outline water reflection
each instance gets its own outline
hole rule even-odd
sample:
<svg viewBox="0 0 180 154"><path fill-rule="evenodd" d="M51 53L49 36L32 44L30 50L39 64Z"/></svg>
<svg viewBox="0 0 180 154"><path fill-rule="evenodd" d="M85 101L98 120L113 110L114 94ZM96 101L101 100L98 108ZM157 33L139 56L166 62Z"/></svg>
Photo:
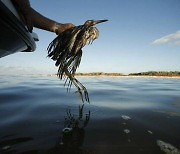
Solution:
<svg viewBox="0 0 180 154"><path fill-rule="evenodd" d="M17 149L16 151L15 148L12 148L18 145L16 144L19 144L30 141L31 140L33 140L33 138L29 137L15 137L10 135L8 136L1 137L0 142L0 153L4 154L11 153L17 153Z"/></svg>
<svg viewBox="0 0 180 154"><path fill-rule="evenodd" d="M53 153L66 154L71 153L75 154L86 153L100 153L107 154L111 153L115 154L118 153L125 154L136 153L140 154L149 153L157 154L164 153L161 148L165 147L173 149L171 145L179 149L180 137L179 107L180 101L180 84L179 80L171 80L136 78L88 78L85 80L91 96L91 104L85 104L79 107L79 99L74 95L69 95L64 91L63 87L56 78L38 77L36 78L14 78L15 82L4 78L0 90L0 153L19 153ZM72 106L67 108L67 105Z"/></svg>
<svg viewBox="0 0 180 154"><path fill-rule="evenodd" d="M69 106L66 110L64 118L59 118L62 119L63 123L61 126L61 132L60 136L56 136L57 141L54 147L46 149L41 149L41 147L39 146L35 148L34 145L35 138L29 137L30 135L19 137L21 136L16 136L16 134L3 136L0 138L0 153L4 154L15 153L50 153L55 154L53 153L67 154L69 153L78 154L82 153L82 146L84 141L85 135L85 129L88 125L90 120L90 110L85 110L84 112L84 104L80 105L78 109L74 110L72 110Z"/></svg>
<svg viewBox="0 0 180 154"><path fill-rule="evenodd" d="M64 123L64 127L62 130L61 136L60 137L57 142L56 146L50 150L50 153L57 153L66 154L70 153L77 154L81 154L82 152L81 146L82 146L84 141L85 135L85 129L87 126L90 120L90 110L86 113L84 113L84 104L81 106L79 106L79 110L78 115L73 114L72 115L71 110L69 107L66 111L66 114Z"/></svg>

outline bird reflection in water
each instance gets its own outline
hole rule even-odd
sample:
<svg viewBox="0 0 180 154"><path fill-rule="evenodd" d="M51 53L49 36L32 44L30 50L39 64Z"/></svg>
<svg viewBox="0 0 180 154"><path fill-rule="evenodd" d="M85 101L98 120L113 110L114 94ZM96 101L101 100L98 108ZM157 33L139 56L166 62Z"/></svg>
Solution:
<svg viewBox="0 0 180 154"><path fill-rule="evenodd" d="M80 154L84 151L81 148L82 144L83 145L85 134L85 129L87 126L90 120L90 110L84 115L83 111L84 107L84 103L82 106L79 106L79 111L78 115L75 115L71 113L71 109L67 109L66 112L65 120L64 124L64 128L62 129L62 133L60 138L59 139L55 148L51 149L50 153L54 153L69 154Z"/></svg>

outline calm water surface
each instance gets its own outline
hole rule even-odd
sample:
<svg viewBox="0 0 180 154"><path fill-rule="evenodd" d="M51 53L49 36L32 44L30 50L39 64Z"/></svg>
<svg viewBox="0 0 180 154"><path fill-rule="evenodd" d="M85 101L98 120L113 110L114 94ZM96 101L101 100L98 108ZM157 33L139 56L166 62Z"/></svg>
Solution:
<svg viewBox="0 0 180 154"><path fill-rule="evenodd" d="M62 85L65 83L56 77L34 76L9 76L0 76L0 153L49 153L72 154L81 154L83 153L92 154L158 154L171 152L179 153L180 145L180 79L170 78L153 78L107 77L79 77L79 79L88 89L91 102L83 104L79 98L78 94L74 93L76 89L72 88L70 93L67 93L66 88Z"/></svg>

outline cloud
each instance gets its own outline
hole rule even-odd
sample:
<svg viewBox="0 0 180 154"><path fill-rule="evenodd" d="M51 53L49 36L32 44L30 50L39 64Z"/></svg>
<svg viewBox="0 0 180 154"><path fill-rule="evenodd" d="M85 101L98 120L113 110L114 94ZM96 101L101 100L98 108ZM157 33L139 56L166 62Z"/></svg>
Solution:
<svg viewBox="0 0 180 154"><path fill-rule="evenodd" d="M160 38L153 41L152 44L156 45L163 44L167 44L180 45L180 30L178 31L176 31L176 32L165 36Z"/></svg>

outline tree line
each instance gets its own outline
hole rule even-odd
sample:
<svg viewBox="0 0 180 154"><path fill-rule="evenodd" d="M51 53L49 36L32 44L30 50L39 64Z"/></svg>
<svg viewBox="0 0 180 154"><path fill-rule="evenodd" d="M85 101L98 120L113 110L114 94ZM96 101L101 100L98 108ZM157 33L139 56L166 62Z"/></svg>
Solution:
<svg viewBox="0 0 180 154"><path fill-rule="evenodd" d="M130 73L129 76L180 76L180 72L178 71L168 71L170 72L164 71L147 71L149 72L144 72L134 73Z"/></svg>

